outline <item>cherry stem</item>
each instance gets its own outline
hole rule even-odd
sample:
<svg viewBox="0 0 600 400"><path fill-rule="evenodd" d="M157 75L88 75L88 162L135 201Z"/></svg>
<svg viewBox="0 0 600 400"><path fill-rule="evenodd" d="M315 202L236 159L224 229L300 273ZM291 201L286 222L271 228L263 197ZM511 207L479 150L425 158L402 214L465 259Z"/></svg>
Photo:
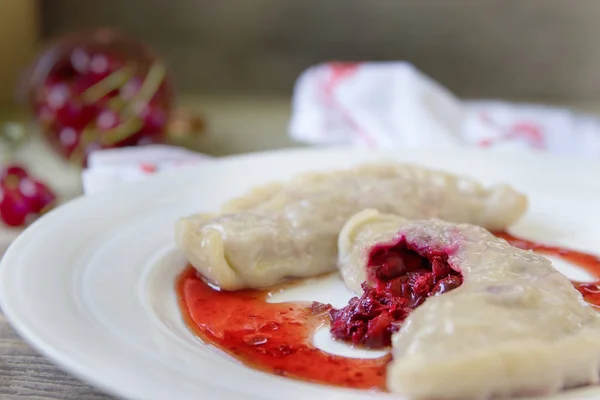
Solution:
<svg viewBox="0 0 600 400"><path fill-rule="evenodd" d="M113 90L117 89L124 85L131 77L133 73L131 68L126 67L116 71L87 89L83 94L83 100L87 103L92 103L99 100Z"/></svg>
<svg viewBox="0 0 600 400"><path fill-rule="evenodd" d="M155 63L150 68L138 92L122 112L120 116L125 117L125 121L116 127L106 131L101 140L102 144L110 146L123 140L130 136L139 130L143 124L136 112L144 109L158 90L163 81L166 74L166 67L161 63Z"/></svg>
<svg viewBox="0 0 600 400"><path fill-rule="evenodd" d="M113 99L109 100L109 106L116 111L124 122L111 129L104 131L102 135L94 128L92 123L85 128L77 148L72 153L70 159L74 161L81 161L84 156L85 147L95 141L99 141L102 146L111 146L134 134L143 126L143 122L138 113L146 107L161 85L166 74L166 66L161 63L153 63L149 69L145 79L136 95L129 103ZM113 73L86 90L83 95L84 101L91 102L99 100L111 91L121 88L132 76L132 69L127 67Z"/></svg>
<svg viewBox="0 0 600 400"><path fill-rule="evenodd" d="M154 63L150 68L146 77L139 91L133 99L131 103L133 107L138 109L147 105L158 90L166 74L166 68L164 64L160 63Z"/></svg>
<svg viewBox="0 0 600 400"><path fill-rule="evenodd" d="M133 117L126 121L109 130L106 130L101 138L101 144L107 146L113 145L125 139L130 136L137 131L142 127L143 123L141 119L137 117Z"/></svg>

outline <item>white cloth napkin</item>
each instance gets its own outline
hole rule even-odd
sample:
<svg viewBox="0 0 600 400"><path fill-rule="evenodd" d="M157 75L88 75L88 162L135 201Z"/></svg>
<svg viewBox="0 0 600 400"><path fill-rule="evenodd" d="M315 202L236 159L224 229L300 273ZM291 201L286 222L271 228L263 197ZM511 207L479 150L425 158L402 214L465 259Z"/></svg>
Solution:
<svg viewBox="0 0 600 400"><path fill-rule="evenodd" d="M141 180L166 170L199 164L210 160L210 156L177 147L162 145L150 145L146 146L118 148L92 152L88 160L88 166L82 173L83 190L85 194L90 194L104 191L120 183Z"/></svg>
<svg viewBox="0 0 600 400"><path fill-rule="evenodd" d="M541 149L553 152L600 155L600 120L594 117L576 114L564 109L533 105L488 101L463 102L442 86L409 64L402 62L366 62L362 63L328 63L309 68L301 75L296 84L293 99L293 113L289 126L290 135L298 141L314 144L348 144L377 148L406 148L445 147L465 144L487 147L516 147Z"/></svg>
<svg viewBox="0 0 600 400"><path fill-rule="evenodd" d="M576 114L564 109L524 104L516 104L494 101L461 101L445 88L409 64L402 62L367 62L363 63L329 63L311 67L300 76L295 86L292 102L292 115L289 125L289 134L298 141L319 145L342 144L375 148L404 148L451 147L465 144L484 147L531 148L555 152L596 156L600 155L600 119L591 116ZM161 171L209 161L209 156L178 148L166 146L145 146L97 151L91 154L88 168L82 173L83 187L86 194L104 191L117 184L146 178Z"/></svg>

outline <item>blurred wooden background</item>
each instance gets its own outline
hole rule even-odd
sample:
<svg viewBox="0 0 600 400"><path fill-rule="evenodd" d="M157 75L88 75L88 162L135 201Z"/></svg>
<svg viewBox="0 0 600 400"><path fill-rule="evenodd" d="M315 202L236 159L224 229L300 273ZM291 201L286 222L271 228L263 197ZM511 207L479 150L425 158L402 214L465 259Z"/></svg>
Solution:
<svg viewBox="0 0 600 400"><path fill-rule="evenodd" d="M211 93L290 93L295 79L304 68L324 60L409 60L460 95L467 97L485 97L594 100L600 98L600 0L253 0L114 0L92 1L70 0L42 0L43 36L49 36L77 29L104 25L120 27L148 42L169 61L180 89L186 92Z"/></svg>

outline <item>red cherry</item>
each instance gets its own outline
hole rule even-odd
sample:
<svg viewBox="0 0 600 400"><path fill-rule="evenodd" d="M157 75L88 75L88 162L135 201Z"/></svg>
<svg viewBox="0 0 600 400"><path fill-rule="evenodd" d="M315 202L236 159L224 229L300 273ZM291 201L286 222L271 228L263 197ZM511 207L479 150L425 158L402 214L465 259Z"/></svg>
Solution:
<svg viewBox="0 0 600 400"><path fill-rule="evenodd" d="M133 77L121 88L120 92L120 96L125 100L132 100L139 91L142 85L142 79L138 77Z"/></svg>
<svg viewBox="0 0 600 400"><path fill-rule="evenodd" d="M46 83L43 89L43 102L48 106L50 110L56 111L62 109L73 96L73 94L70 85L61 81L55 83L51 81Z"/></svg>
<svg viewBox="0 0 600 400"><path fill-rule="evenodd" d="M2 195L2 199L0 202L0 216L5 224L12 227L16 227L26 225L28 217L31 211L29 201L15 191L3 191Z"/></svg>
<svg viewBox="0 0 600 400"><path fill-rule="evenodd" d="M60 83L47 85L40 100L37 113L39 118L48 123L57 122L61 124L68 125L81 129L88 125L96 116L97 112L97 107L93 104L89 105L84 103L79 99L77 91L72 84Z"/></svg>
<svg viewBox="0 0 600 400"><path fill-rule="evenodd" d="M81 134L80 130L74 127L70 126L64 126L58 133L58 139L61 145L70 152L76 147Z"/></svg>
<svg viewBox="0 0 600 400"><path fill-rule="evenodd" d="M73 90L75 94L80 95L84 93L91 87L99 81L96 77L89 74L84 75L78 75L73 78Z"/></svg>
<svg viewBox="0 0 600 400"><path fill-rule="evenodd" d="M2 170L0 174L0 184L3 186L7 184L7 179L17 179L18 182L23 178L27 177L28 173L22 166L16 165L9 165ZM13 176L15 178L9 178Z"/></svg>
<svg viewBox="0 0 600 400"><path fill-rule="evenodd" d="M54 66L50 72L49 70L49 75L45 79L45 83L57 83L70 80L77 72L73 69L72 65L69 61L65 59L60 59Z"/></svg>
<svg viewBox="0 0 600 400"><path fill-rule="evenodd" d="M124 62L123 62L116 57L116 55L103 52L96 52L95 54L91 54L89 62L89 75L96 77L99 80L104 78L116 71L124 66Z"/></svg>
<svg viewBox="0 0 600 400"><path fill-rule="evenodd" d="M102 132L112 129L116 127L121 123L121 119L118 113L112 110L108 109L104 109L98 113L96 120L96 126L98 130Z"/></svg>
<svg viewBox="0 0 600 400"><path fill-rule="evenodd" d="M143 121L143 125L140 131L144 134L153 134L158 133L163 131L168 121L168 117L166 112L163 108L153 104L149 104L140 112L140 116Z"/></svg>
<svg viewBox="0 0 600 400"><path fill-rule="evenodd" d="M60 125L59 123L54 123L46 129L47 136L52 146L61 154L66 157L69 157L78 145L82 132L82 130L69 126Z"/></svg>
<svg viewBox="0 0 600 400"><path fill-rule="evenodd" d="M31 210L35 213L40 213L50 206L55 201L56 197L54 193L44 184L40 181L27 178L20 181L19 188L18 188L21 195L29 201Z"/></svg>
<svg viewBox="0 0 600 400"><path fill-rule="evenodd" d="M82 47L78 47L73 50L70 56L70 62L73 69L79 74L85 74L89 72L90 68L90 62L91 58L89 53L86 49Z"/></svg>
<svg viewBox="0 0 600 400"><path fill-rule="evenodd" d="M97 117L97 111L95 106L86 106L76 101L70 101L62 109L57 111L56 115L56 119L62 124L71 126L79 130L83 129L91 123Z"/></svg>
<svg viewBox="0 0 600 400"><path fill-rule="evenodd" d="M5 224L9 226L16 227L26 225L41 213L47 210L54 204L56 197L54 193L44 184L37 180L30 178L27 172L23 167L15 165L9 165L4 167L0 174L1 178L0 183L0 217Z"/></svg>

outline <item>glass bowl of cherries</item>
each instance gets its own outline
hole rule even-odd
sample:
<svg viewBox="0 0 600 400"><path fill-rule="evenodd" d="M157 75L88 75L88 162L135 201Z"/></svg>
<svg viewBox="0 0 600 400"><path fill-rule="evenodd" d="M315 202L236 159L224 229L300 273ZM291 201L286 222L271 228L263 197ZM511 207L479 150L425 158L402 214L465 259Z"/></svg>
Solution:
<svg viewBox="0 0 600 400"><path fill-rule="evenodd" d="M113 29L104 28L85 33L67 35L54 40L43 50L24 75L20 89L21 96L32 112L43 133L58 153L79 165L85 165L88 155L98 149L161 143L165 141L167 125L173 106L173 92L165 64L144 44Z"/></svg>

